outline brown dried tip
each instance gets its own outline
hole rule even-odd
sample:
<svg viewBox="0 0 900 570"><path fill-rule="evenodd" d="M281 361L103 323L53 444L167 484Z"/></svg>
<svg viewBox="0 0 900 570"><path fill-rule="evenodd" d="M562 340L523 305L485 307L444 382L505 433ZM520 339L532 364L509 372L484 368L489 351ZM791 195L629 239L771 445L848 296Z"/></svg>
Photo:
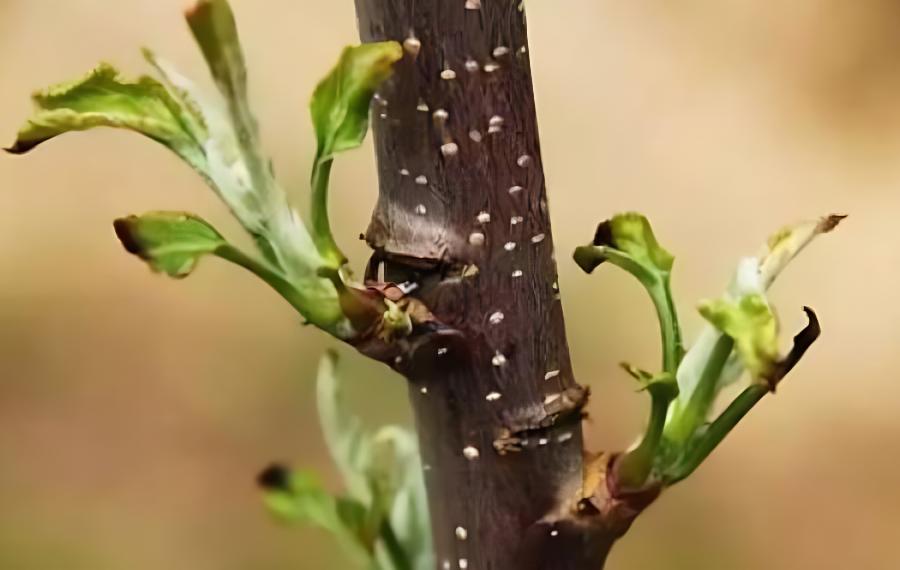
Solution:
<svg viewBox="0 0 900 570"><path fill-rule="evenodd" d="M778 384L797 364L802 358L811 345L818 339L821 333L821 327L815 312L809 307L804 307L803 309L809 320L807 326L796 335L793 340L793 346L787 356L777 364L771 376L768 380L771 392L775 392ZM835 224L840 221L839 218Z"/></svg>
<svg viewBox="0 0 900 570"><path fill-rule="evenodd" d="M133 231L137 221L140 220L135 216L130 216L125 218L121 218L114 221L114 228L116 235L127 252L147 260L147 255L142 245Z"/></svg>
<svg viewBox="0 0 900 570"><path fill-rule="evenodd" d="M289 490L290 482L290 470L285 466L278 464L272 464L261 472L256 479L258 485L263 489L275 491L285 491Z"/></svg>
<svg viewBox="0 0 900 570"><path fill-rule="evenodd" d="M825 217L821 220L819 225L819 229L821 233L827 233L835 229L839 225L841 221L848 217L847 215L841 215L833 214Z"/></svg>
<svg viewBox="0 0 900 570"><path fill-rule="evenodd" d="M606 246L613 247L615 246L612 232L611 220L606 220L598 225L593 241L593 246Z"/></svg>
<svg viewBox="0 0 900 570"><path fill-rule="evenodd" d="M197 16L201 11L201 10L208 9L210 4L210 0L190 0L187 4L183 10L183 12L186 18L190 19Z"/></svg>
<svg viewBox="0 0 900 570"><path fill-rule="evenodd" d="M25 144L17 140L12 146L7 147L3 147L3 151L9 154L14 155L22 155L35 147L40 143L30 144Z"/></svg>

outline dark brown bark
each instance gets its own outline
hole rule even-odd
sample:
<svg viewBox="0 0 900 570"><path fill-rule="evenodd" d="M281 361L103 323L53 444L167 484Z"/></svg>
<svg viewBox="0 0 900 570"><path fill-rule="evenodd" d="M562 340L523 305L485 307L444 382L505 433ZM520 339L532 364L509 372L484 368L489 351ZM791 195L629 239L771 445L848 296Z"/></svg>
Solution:
<svg viewBox="0 0 900 570"><path fill-rule="evenodd" d="M581 409L588 395L574 381L565 334L538 136L524 12L518 0L356 0L362 41L397 40L405 45L406 57L374 102L373 120L380 179L380 196L366 239L375 250L368 277L383 269L385 281L417 283L414 293L447 329L417 332L414 348L396 360L395 367L408 378L425 465L438 566L484 570L561 569L600 569L618 530L604 528L578 509L583 483Z"/></svg>

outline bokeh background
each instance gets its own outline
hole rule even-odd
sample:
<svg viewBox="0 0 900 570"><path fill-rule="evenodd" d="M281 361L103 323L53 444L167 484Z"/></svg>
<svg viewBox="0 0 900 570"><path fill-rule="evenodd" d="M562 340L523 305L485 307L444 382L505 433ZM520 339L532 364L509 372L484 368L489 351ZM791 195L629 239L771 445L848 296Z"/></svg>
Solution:
<svg viewBox="0 0 900 570"><path fill-rule="evenodd" d="M776 396L765 401L691 480L664 496L613 552L612 569L890 569L900 567L900 490L895 469L900 459L900 304L896 298L900 276L900 3L893 0L688 0L680 2L593 0L528 0L542 138L574 361L579 378L595 390L587 436L593 448L622 448L640 428L647 403L615 366L618 361L654 362L658 349L652 310L640 289L614 270L589 279L578 272L566 253L590 236L595 222L623 208L648 213L664 243L678 255L675 283L689 339L701 324L691 305L722 290L738 257L755 252L762 239L783 223L833 212L852 214L839 232L821 239L784 276L772 293L788 333L803 325L801 304L817 308L826 333ZM128 133L100 131L64 137L23 158L0 157L0 568L15 570L159 570L341 569L341 561L328 539L315 531L278 529L264 513L252 482L257 471L274 458L316 468L334 480L312 409L312 371L328 339L302 326L283 302L249 275L212 260L182 283L155 276L118 246L109 223L115 216L155 209L183 209L200 213L233 237L241 234L212 194L166 150ZM205 72L179 15L184 0L0 0L0 132L8 143L28 112L30 90L81 74L102 58L135 72L145 69L136 48L149 44L198 78ZM252 69L253 92L266 140L282 177L300 201L314 149L305 102L341 47L356 40L351 0L234 0ZM371 147L341 158L336 169L335 224L358 265L367 255L354 238L365 227L376 192ZM352 399L370 424L409 421L404 389L392 374L343 350Z"/></svg>

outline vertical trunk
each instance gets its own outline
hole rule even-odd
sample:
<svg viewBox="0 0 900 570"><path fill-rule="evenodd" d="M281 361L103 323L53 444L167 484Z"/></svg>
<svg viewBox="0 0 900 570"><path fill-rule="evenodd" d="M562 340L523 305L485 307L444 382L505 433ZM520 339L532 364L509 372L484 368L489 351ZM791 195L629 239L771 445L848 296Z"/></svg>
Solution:
<svg viewBox="0 0 900 570"><path fill-rule="evenodd" d="M366 237L375 251L369 277L382 268L388 281L417 283L413 295L422 300L449 331L424 333L396 366L408 379L420 438L432 513L438 568L498 569L599 569L613 540L573 518L582 488L581 408L588 395L574 382L564 329L537 128L524 14L519 0L355 0L362 41L396 40L404 44L406 57L374 102L373 120L380 179L380 198Z"/></svg>

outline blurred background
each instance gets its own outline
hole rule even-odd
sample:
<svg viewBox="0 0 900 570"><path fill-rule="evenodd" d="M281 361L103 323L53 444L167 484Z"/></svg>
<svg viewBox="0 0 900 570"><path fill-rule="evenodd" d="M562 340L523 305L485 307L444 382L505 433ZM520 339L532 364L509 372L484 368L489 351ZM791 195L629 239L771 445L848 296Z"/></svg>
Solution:
<svg viewBox="0 0 900 570"><path fill-rule="evenodd" d="M659 349L652 310L642 291L621 272L603 271L591 279L578 273L567 252L588 239L597 221L626 208L649 214L663 243L678 256L674 281L689 339L701 326L692 303L722 291L739 256L753 253L771 231L788 222L835 212L852 215L837 233L822 238L785 274L772 293L787 334L803 326L802 304L817 308L825 335L774 398L767 399L689 482L672 490L642 518L614 552L610 567L618 570L899 568L900 491L894 469L900 456L900 304L896 299L900 265L900 4L894 0L687 1L528 0L532 54L546 167L574 362L579 379L594 389L588 438L592 448L622 448L640 430L647 403L615 366L620 361L653 362ZM312 375L326 336L302 327L287 305L246 273L212 260L182 283L158 277L122 251L112 232L112 218L159 208L199 212L231 237L241 233L211 192L167 150L128 133L106 130L60 138L25 158L0 157L0 569L261 570L342 568L334 547L317 531L276 528L261 508L253 476L272 459L313 467L334 479L315 420ZM206 76L180 15L184 0L0 0L0 133L7 144L29 112L32 89L78 76L104 58L133 73L145 70L137 48L150 45L195 77ZM267 143L282 178L300 200L315 148L306 109L309 94L343 45L356 41L353 1L234 0L251 66L253 93ZM367 253L355 238L368 221L376 190L371 146L341 158L336 169L335 225L359 268ZM342 349L353 400L371 425L409 419L404 388L393 374Z"/></svg>

